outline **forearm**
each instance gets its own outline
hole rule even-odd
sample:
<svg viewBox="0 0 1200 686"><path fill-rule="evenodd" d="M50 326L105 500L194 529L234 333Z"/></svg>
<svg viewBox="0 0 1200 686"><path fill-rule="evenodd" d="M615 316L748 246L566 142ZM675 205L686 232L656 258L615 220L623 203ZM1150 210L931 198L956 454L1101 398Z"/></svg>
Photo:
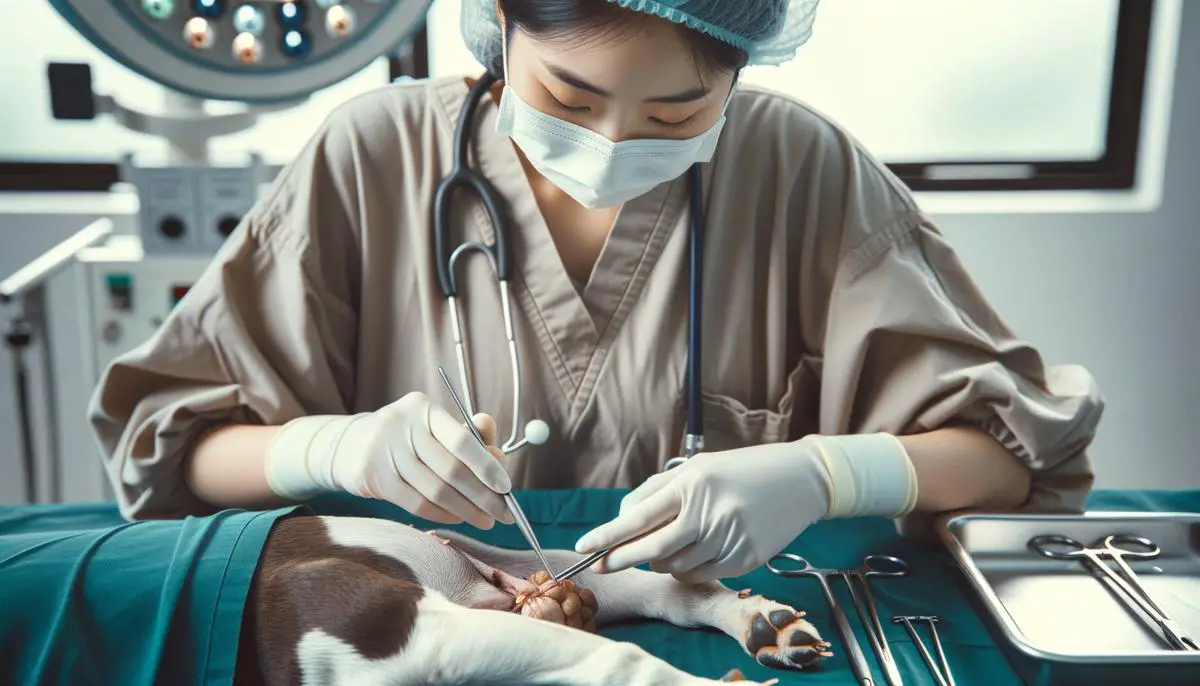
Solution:
<svg viewBox="0 0 1200 686"><path fill-rule="evenodd" d="M996 509L1013 509L1024 503L1028 497L1031 481L1031 471L1003 446L984 431L971 427L951 427L916 435L898 437L908 453L916 472L918 487L917 512L936 513L969 508Z"/></svg>
<svg viewBox="0 0 1200 686"><path fill-rule="evenodd" d="M229 425L210 431L198 442L185 464L186 483L195 496L215 507L224 508L263 509L287 504L272 491L266 479L265 468L269 446L281 427L244 425Z"/></svg>

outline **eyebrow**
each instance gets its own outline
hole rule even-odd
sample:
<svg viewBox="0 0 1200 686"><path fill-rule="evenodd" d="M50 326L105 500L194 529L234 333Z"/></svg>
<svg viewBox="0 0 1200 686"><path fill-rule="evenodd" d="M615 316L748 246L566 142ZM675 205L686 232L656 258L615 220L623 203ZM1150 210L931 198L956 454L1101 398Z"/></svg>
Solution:
<svg viewBox="0 0 1200 686"><path fill-rule="evenodd" d="M569 85L592 93L605 98L611 98L612 94L606 90L590 83L569 71L559 67L547 65L548 70L552 76ZM707 96L711 91L708 87L700 86L677 94L656 97L647 99L646 102L654 103L675 104L694 102Z"/></svg>

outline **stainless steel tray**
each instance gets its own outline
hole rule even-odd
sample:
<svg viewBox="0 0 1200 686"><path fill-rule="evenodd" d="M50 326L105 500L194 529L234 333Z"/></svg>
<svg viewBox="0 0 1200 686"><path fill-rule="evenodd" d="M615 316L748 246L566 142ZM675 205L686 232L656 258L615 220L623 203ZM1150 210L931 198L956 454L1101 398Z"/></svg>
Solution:
<svg viewBox="0 0 1200 686"><path fill-rule="evenodd" d="M1129 562L1150 595L1193 636L1200 634L1200 514L1095 512L1079 516L1053 515L965 515L946 518L937 530L977 597L973 599L990 621L992 631L1016 669L1030 686L1049 684L1175 684L1200 685L1200 653L1169 650L1148 619L1127 609L1105 583L1079 562L1043 558L1026 546L1038 534L1064 534L1089 546L1109 534L1137 535L1153 540L1163 551L1155 560Z"/></svg>

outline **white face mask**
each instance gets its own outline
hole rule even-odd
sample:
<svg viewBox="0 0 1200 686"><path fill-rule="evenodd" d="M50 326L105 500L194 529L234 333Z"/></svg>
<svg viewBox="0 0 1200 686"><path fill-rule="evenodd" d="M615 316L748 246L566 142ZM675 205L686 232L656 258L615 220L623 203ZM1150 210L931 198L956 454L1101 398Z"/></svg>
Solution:
<svg viewBox="0 0 1200 686"><path fill-rule="evenodd" d="M643 195L657 186L679 177L694 164L708 162L714 154L720 133L726 120L725 114L705 133L686 140L652 139L627 140L616 143L593 131L542 112L524 102L510 86L506 85L503 91L497 123L497 132L510 136L536 170L583 206L592 209L616 206Z"/></svg>

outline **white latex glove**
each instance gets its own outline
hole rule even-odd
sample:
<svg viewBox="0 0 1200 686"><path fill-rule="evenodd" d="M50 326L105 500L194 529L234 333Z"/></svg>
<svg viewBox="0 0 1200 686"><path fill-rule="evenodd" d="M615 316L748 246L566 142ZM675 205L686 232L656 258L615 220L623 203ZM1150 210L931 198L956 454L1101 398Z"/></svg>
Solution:
<svg viewBox="0 0 1200 686"><path fill-rule="evenodd" d="M753 570L774 556L816 521L825 518L865 516L901 517L913 510L917 497L917 477L911 461L900 440L887 434L830 437L810 436L798 442L764 445L697 456L671 471L654 475L623 499L618 517L583 536L576 545L576 551L585 554L617 545L595 568L602 572L614 572L648 562L654 571L669 573L687 584L738 576Z"/></svg>
<svg viewBox="0 0 1200 686"><path fill-rule="evenodd" d="M829 475L817 452L802 442L756 446L718 453L701 454L670 471L652 476L622 500L619 517L587 533L576 545L576 552L589 553L641 536L636 540L620 546L600 562L600 571L612 572L649 562L654 571L669 573L687 583L739 576L754 569L784 548L808 526L826 516L830 502Z"/></svg>
<svg viewBox="0 0 1200 686"><path fill-rule="evenodd" d="M323 492L344 491L363 497L387 500L415 515L434 522L452 524L466 521L479 528L491 528L495 522L514 523L501 494L511 491L511 481L499 459L500 451L490 452L479 445L466 426L441 407L433 405L423 393L412 393L374 412L350 416L309 416L286 423L270 446L266 467L267 479L274 493L291 500L300 500ZM490 446L495 427L493 420L485 414L472 418Z"/></svg>

